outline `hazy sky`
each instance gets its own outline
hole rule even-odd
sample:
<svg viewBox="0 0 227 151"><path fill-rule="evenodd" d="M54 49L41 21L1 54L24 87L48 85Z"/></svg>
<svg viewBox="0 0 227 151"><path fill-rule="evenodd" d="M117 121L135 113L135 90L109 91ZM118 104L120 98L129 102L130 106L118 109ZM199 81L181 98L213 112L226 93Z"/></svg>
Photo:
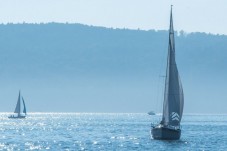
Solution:
<svg viewBox="0 0 227 151"><path fill-rule="evenodd" d="M12 23L25 22L31 23L38 22L36 23L45 22L61 22L78 23L108 27L129 28L135 29L139 28L148 30L149 29L168 29L170 5L174 4L174 26L176 30L183 30L187 32L201 32L225 34L227 35L227 0L154 0L18 0L20 1L12 0L0 0L1 3L0 8L0 22L3 23L14 22Z"/></svg>

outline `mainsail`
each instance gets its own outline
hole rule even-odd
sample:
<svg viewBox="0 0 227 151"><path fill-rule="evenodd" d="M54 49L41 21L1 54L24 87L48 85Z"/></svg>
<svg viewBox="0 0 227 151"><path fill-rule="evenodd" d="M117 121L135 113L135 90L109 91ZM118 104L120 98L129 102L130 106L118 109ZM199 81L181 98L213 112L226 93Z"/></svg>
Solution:
<svg viewBox="0 0 227 151"><path fill-rule="evenodd" d="M14 113L16 113L20 114L20 105L21 107L20 102L20 91L19 93L18 99L17 103Z"/></svg>
<svg viewBox="0 0 227 151"><path fill-rule="evenodd" d="M181 83L180 78L175 60L175 52L174 33L173 25L172 12L172 7L171 9L170 21L169 36L168 56L167 63L166 75L165 84L164 103L163 106L163 114L161 123L165 125L178 126L180 125L180 123L182 116L184 100L183 91Z"/></svg>

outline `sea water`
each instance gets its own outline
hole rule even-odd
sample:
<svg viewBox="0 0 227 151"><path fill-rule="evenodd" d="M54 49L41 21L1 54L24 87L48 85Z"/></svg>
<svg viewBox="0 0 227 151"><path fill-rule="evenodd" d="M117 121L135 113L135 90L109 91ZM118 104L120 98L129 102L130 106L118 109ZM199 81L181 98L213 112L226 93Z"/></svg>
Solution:
<svg viewBox="0 0 227 151"><path fill-rule="evenodd" d="M182 122L182 132L181 139L176 141L172 141L152 140L150 133L150 124L158 121L162 117L159 115L150 116L145 113L134 114L126 113L122 114L116 113L29 113L26 119L8 119L9 113L0 113L0 150L92 150L96 151L103 150L121 150L126 151L137 150L141 151L146 150L152 150L156 151L161 150L171 150L175 151L192 150L227 150L227 115L184 115Z"/></svg>

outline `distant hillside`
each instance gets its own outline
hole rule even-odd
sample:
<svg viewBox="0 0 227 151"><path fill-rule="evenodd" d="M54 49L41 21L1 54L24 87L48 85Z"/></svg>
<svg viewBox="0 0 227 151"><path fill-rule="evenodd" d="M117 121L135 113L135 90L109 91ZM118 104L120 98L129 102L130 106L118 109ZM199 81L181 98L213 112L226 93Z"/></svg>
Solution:
<svg viewBox="0 0 227 151"><path fill-rule="evenodd" d="M146 31L122 29L111 29L100 27L87 26L79 24L63 24L52 23L48 24L14 24L0 25L0 61L2 73L11 75L18 74L23 74L23 76L33 76L33 74L72 74L143 74L160 69L160 65L165 61L167 51L168 37L167 31ZM182 73L195 72L203 72L211 74L225 72L223 69L227 63L226 57L227 55L227 36L211 35L203 33L192 33L190 34L182 34L176 37L176 44L177 62Z"/></svg>
<svg viewBox="0 0 227 151"><path fill-rule="evenodd" d="M0 108L5 112L13 109L17 95L17 91L21 89L33 104L30 101L30 110L37 111L54 111L121 112L147 112L152 108L157 109L154 105L157 100L156 93L158 77L164 74L166 62L168 43L168 31L158 31L152 30L148 31L121 29L113 29L101 27L96 27L77 24L66 24L51 23L47 24L14 24L0 25L0 91L1 97L4 101ZM186 112L225 112L224 106L226 106L227 96L223 95L227 85L223 82L227 75L227 36L223 35L214 35L202 33L188 33L181 32L175 34L176 50L176 57L185 92L186 106ZM204 104L208 106L202 110L198 107ZM53 103L57 106L51 108ZM220 103L216 103L217 99Z"/></svg>

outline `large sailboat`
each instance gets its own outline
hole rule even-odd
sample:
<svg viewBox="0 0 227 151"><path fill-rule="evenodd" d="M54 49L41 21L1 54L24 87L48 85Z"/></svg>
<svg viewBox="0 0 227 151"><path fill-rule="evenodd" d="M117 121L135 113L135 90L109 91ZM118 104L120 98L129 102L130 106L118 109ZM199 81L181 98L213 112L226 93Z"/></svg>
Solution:
<svg viewBox="0 0 227 151"><path fill-rule="evenodd" d="M25 118L27 113L26 110L25 102L23 98L23 96L22 98L19 90L19 94L18 99L14 113L16 114L12 115L11 115L7 118ZM22 103L23 105L23 112L21 109Z"/></svg>
<svg viewBox="0 0 227 151"><path fill-rule="evenodd" d="M171 8L170 19L169 38L168 55L166 72L164 100L163 107L163 112L162 119L160 123L156 125L152 125L151 134L154 139L175 140L179 139L181 135L181 129L180 124L182 116L183 111L184 99L183 91L181 83L180 78L175 60L175 53L174 32L173 26L172 11L172 5Z"/></svg>

